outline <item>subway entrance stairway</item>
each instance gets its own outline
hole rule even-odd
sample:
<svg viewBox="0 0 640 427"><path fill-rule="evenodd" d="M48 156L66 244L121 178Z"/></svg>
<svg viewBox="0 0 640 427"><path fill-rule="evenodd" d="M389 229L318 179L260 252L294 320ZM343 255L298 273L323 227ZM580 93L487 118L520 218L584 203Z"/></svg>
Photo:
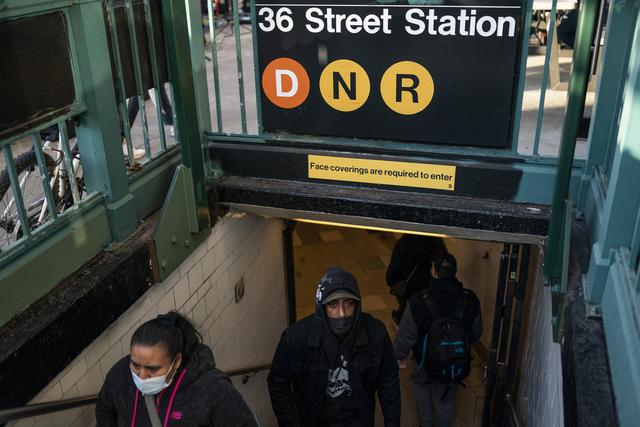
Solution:
<svg viewBox="0 0 640 427"><path fill-rule="evenodd" d="M367 307L388 323L389 296L377 286L392 240L400 233L446 234L450 249L468 262L465 284L487 279L476 291L485 303L486 352L475 350L496 389L482 395L478 368L461 396L459 425L477 425L479 401L497 417L484 425L633 425L640 416L639 320L640 196L632 184L638 180L640 30L638 1L524 2L416 4L360 1L338 5L266 0L260 3L166 0L3 1L0 18L0 51L7 60L0 64L0 191L0 410L53 401L16 425L92 425L92 399L112 363L128 353L131 334L143 321L175 308L196 321L222 370L234 374L234 383L265 425L276 425L265 389L265 373L281 331L306 309L304 295L316 279L299 266L317 249L325 263L341 251L323 246L368 241L351 259L368 289ZM477 34L461 37L406 33L405 18L459 13L460 8L475 12ZM375 16L389 16L388 31L333 32L305 25L306 9L337 12L372 30ZM553 37L560 18L575 10L579 15L574 48L561 47ZM548 26L547 45L541 45L530 29ZM240 7L251 15L252 25L241 24ZM516 347L517 364L503 358ZM501 35L486 28L501 22Z"/></svg>

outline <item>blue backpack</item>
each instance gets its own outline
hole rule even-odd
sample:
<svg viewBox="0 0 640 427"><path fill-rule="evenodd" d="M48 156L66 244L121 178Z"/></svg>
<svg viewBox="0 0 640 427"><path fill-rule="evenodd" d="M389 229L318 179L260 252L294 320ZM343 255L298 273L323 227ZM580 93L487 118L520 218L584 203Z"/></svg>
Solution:
<svg viewBox="0 0 640 427"><path fill-rule="evenodd" d="M424 339L422 357L419 367L425 370L429 378L437 383L446 384L460 383L469 375L471 359L469 338L462 322L462 318L466 307L468 293L466 290L456 305L453 315L441 317L435 301L427 295L424 300L429 316L432 321L427 334Z"/></svg>

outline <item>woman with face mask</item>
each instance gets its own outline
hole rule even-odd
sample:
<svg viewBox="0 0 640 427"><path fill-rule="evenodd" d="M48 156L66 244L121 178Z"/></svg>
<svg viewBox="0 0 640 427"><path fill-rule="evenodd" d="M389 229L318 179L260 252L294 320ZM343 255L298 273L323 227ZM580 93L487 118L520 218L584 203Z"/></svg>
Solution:
<svg viewBox="0 0 640 427"><path fill-rule="evenodd" d="M256 427L257 423L250 409L225 375L215 368L211 350L201 342L201 336L186 318L175 312L171 312L142 324L134 333L131 339L130 353L114 365L107 375L96 404L96 416L97 426L141 426L164 427L176 425L189 426L223 426Z"/></svg>

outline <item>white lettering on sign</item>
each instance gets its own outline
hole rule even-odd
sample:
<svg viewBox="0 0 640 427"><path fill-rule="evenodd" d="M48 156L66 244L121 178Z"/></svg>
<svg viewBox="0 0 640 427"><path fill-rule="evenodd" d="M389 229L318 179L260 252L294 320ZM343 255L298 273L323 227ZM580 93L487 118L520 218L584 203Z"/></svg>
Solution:
<svg viewBox="0 0 640 427"><path fill-rule="evenodd" d="M291 17L292 12L290 8L284 7L280 8L274 13L273 9L264 7L260 9L258 13L259 16L264 18L263 22L259 22L259 28L265 32L271 32L276 28L283 32L290 32L293 28L293 21Z"/></svg>
<svg viewBox="0 0 640 427"><path fill-rule="evenodd" d="M410 35L489 37L515 37L517 28L516 18L512 16L498 16L482 15L488 10L498 10L521 7L517 6L488 6L482 5L480 10L469 8L459 8L455 7L440 9L425 7L409 7L405 13L403 29ZM353 34L364 32L370 34L392 34L391 22L392 18L389 8L380 8L376 5L362 7L361 10L375 9L377 13L337 13L335 8L348 7L350 5L327 7L291 4L296 12L304 7L305 30L316 35L323 32L334 34L346 33ZM261 31L266 32L276 31L289 32L294 28L293 10L288 7L265 7L259 4L258 15L259 19L258 26ZM437 14L443 10L456 10L456 14Z"/></svg>
<svg viewBox="0 0 640 427"><path fill-rule="evenodd" d="M276 89L276 96L281 97L293 97L297 93L298 87L298 81L297 77L293 71L284 69L275 69ZM287 76L291 81L291 88L287 91L283 91L283 76Z"/></svg>
<svg viewBox="0 0 640 427"><path fill-rule="evenodd" d="M382 32L386 34L391 34L390 25L391 16L388 9L383 9L381 15L372 14L368 14L363 17L357 14L337 14L333 12L333 8L330 7L323 11L320 7L312 7L307 10L305 16L308 22L306 29L312 33L319 33L323 31L330 33L342 33L344 28L348 32L354 34L358 33L363 29L370 34L376 34L382 27Z"/></svg>
<svg viewBox="0 0 640 427"><path fill-rule="evenodd" d="M405 19L408 25L405 26L406 32L411 35L419 35L425 33L430 35L451 36L474 36L477 34L483 37L489 37L493 36L502 37L514 37L516 32L516 22L515 18L508 16L495 18L491 16L483 16L478 19L476 15L478 11L471 9L468 14L466 9L462 9L457 16L448 15L440 16L436 15L436 11L430 8L426 14L423 9L414 8L407 11L405 15Z"/></svg>

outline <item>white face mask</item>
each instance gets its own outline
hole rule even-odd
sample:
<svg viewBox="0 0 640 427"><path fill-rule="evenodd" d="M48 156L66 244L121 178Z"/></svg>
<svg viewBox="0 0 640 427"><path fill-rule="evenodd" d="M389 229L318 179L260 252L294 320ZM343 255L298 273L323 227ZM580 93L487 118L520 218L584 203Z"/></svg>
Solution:
<svg viewBox="0 0 640 427"><path fill-rule="evenodd" d="M145 379L141 379L132 369L131 371L134 383L139 390L143 395L154 395L158 393L169 386L173 380L166 382L167 374L162 375ZM167 373L171 372L172 367L176 360L173 361Z"/></svg>

